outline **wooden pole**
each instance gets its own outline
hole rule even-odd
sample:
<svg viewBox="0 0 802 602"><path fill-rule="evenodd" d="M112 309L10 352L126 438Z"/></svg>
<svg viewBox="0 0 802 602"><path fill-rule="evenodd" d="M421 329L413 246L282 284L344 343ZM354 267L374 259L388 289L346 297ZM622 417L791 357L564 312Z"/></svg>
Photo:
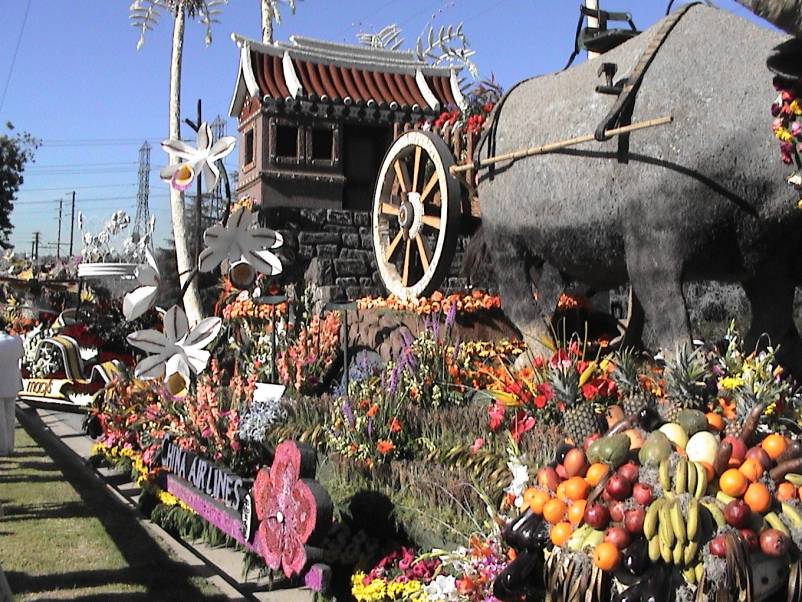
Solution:
<svg viewBox="0 0 802 602"><path fill-rule="evenodd" d="M600 23L598 18L588 16L588 28L594 28L598 30ZM585 0L585 5L587 9L598 10L598 0ZM595 52L588 51L588 60L591 60L599 56L599 53Z"/></svg>
<svg viewBox="0 0 802 602"><path fill-rule="evenodd" d="M584 143L595 141L595 134L590 134L569 139L507 153L479 161L478 166L480 168L506 161L513 161L523 158L547 153ZM605 135L609 137L625 134L644 129L672 123L673 118L670 114L659 118L639 122L629 125L604 131ZM450 173L455 174L470 171L476 166L472 163L450 167Z"/></svg>

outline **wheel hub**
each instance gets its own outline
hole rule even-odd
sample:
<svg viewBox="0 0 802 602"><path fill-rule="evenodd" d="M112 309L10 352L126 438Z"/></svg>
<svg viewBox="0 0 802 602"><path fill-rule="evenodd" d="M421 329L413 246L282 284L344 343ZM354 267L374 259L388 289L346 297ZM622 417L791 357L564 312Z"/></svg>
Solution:
<svg viewBox="0 0 802 602"><path fill-rule="evenodd" d="M399 226L403 229L408 232L412 225L414 218L414 209L411 203L407 200L402 203L399 210L398 219Z"/></svg>

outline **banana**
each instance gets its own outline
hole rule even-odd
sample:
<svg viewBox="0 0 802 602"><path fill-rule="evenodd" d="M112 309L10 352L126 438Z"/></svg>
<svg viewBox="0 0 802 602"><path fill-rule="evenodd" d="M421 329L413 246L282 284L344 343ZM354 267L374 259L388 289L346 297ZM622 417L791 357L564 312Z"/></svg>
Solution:
<svg viewBox="0 0 802 602"><path fill-rule="evenodd" d="M644 536L648 539L651 539L657 532L659 511L660 507L664 502L663 498L658 498L651 503L645 515L643 527Z"/></svg>
<svg viewBox="0 0 802 602"><path fill-rule="evenodd" d="M781 505L782 510L782 514L785 515L793 527L796 528L802 527L802 514L795 508L790 504L786 502L782 502Z"/></svg>
<svg viewBox="0 0 802 602"><path fill-rule="evenodd" d="M589 548L594 548L604 540L605 535L605 531L597 530L591 530L588 536L583 541L580 549L583 550Z"/></svg>
<svg viewBox="0 0 802 602"><path fill-rule="evenodd" d="M786 536L790 536L790 531L775 512L769 512L763 516L771 527L780 531L786 535Z"/></svg>
<svg viewBox="0 0 802 602"><path fill-rule="evenodd" d="M666 564L671 564L673 560L673 550L671 546L668 546L666 542L661 538L659 538L660 550L661 556L663 560Z"/></svg>
<svg viewBox="0 0 802 602"><path fill-rule="evenodd" d="M682 515L680 506L678 501L675 501L670 508L669 513L671 524L676 540L684 545L688 540L686 526Z"/></svg>
<svg viewBox="0 0 802 602"><path fill-rule="evenodd" d="M690 462L689 460L687 468L687 484L686 491L692 495L696 494L695 493L698 474L695 462Z"/></svg>
<svg viewBox="0 0 802 602"><path fill-rule="evenodd" d="M724 506L725 505L734 500L735 498L726 494L722 491L718 491L715 496L717 500L721 502Z"/></svg>
<svg viewBox="0 0 802 602"><path fill-rule="evenodd" d="M688 463L685 458L680 457L678 461L674 481L674 490L677 495L685 493L687 485Z"/></svg>
<svg viewBox="0 0 802 602"><path fill-rule="evenodd" d="M795 486L798 487L802 486L802 474L794 473L787 473L784 478Z"/></svg>
<svg viewBox="0 0 802 602"><path fill-rule="evenodd" d="M683 561L686 566L690 566L696 557L699 549L699 543L692 540L685 548L684 554Z"/></svg>
<svg viewBox="0 0 802 602"><path fill-rule="evenodd" d="M698 562L694 568L696 576L697 583L701 583L704 575L704 564L701 560L700 562Z"/></svg>
<svg viewBox="0 0 802 602"><path fill-rule="evenodd" d="M664 542L668 548L673 548L676 543L676 536L674 532L670 516L669 507L669 503L665 503L660 507L659 514L659 532L661 539L661 546Z"/></svg>
<svg viewBox="0 0 802 602"><path fill-rule="evenodd" d="M707 471L701 463L695 462L694 463L697 473L697 479L696 488L694 493L694 497L701 498L705 493L707 489L708 485Z"/></svg>
<svg viewBox="0 0 802 602"><path fill-rule="evenodd" d="M681 566L683 561L685 550L685 546L682 542L678 541L672 551L672 560L674 565Z"/></svg>
<svg viewBox="0 0 802 602"><path fill-rule="evenodd" d="M581 550L584 542L592 529L589 524L584 524L574 531L568 541L567 546L568 550L575 553Z"/></svg>
<svg viewBox="0 0 802 602"><path fill-rule="evenodd" d="M695 585L697 581L695 568L691 566L686 568L682 571L683 576L688 584Z"/></svg>
<svg viewBox="0 0 802 602"><path fill-rule="evenodd" d="M692 541L695 540L699 530L699 501L695 498L690 498L688 505L688 511L686 523L687 538Z"/></svg>
<svg viewBox="0 0 802 602"><path fill-rule="evenodd" d="M653 562L655 562L661 558L661 549L659 536L655 535L648 540L648 551L649 559Z"/></svg>
<svg viewBox="0 0 802 602"><path fill-rule="evenodd" d="M719 528L727 524L724 516L722 511L716 502L712 500L708 499L704 499L699 502L710 512L710 513L718 528Z"/></svg>
<svg viewBox="0 0 802 602"><path fill-rule="evenodd" d="M668 460L661 460L659 467L659 481L660 485L664 492L670 491L671 487L670 476L670 466Z"/></svg>

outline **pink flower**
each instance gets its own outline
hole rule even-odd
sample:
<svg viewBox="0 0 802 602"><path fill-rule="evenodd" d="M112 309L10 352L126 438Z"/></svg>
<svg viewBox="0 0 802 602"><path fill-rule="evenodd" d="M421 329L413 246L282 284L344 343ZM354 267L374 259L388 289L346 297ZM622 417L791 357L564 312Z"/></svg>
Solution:
<svg viewBox="0 0 802 602"><path fill-rule="evenodd" d="M470 449L471 453L477 453L481 448L484 444L484 439L480 437L481 438L476 438L474 442L471 446Z"/></svg>

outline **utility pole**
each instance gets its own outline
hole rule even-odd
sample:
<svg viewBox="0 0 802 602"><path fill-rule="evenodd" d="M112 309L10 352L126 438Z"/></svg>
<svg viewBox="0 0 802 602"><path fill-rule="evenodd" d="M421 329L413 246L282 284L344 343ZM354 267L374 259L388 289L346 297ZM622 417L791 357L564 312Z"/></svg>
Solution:
<svg viewBox="0 0 802 602"><path fill-rule="evenodd" d="M33 258L34 262L38 261L39 257L39 244L40 240L41 232L37 231L34 234L34 247Z"/></svg>
<svg viewBox="0 0 802 602"><path fill-rule="evenodd" d="M69 256L72 257L73 255L73 237L74 233L75 211L75 191L72 191L71 212L70 237Z"/></svg>
<svg viewBox="0 0 802 602"><path fill-rule="evenodd" d="M592 17L588 16L588 27L598 29L600 24L598 17ZM585 0L585 5L587 9L598 10L598 0ZM594 59L599 56L599 53L588 51L588 60Z"/></svg>
<svg viewBox="0 0 802 602"><path fill-rule="evenodd" d="M59 199L59 207L58 228L57 241L56 246L57 254L57 258L60 259L61 230L62 224L63 203L63 199Z"/></svg>

